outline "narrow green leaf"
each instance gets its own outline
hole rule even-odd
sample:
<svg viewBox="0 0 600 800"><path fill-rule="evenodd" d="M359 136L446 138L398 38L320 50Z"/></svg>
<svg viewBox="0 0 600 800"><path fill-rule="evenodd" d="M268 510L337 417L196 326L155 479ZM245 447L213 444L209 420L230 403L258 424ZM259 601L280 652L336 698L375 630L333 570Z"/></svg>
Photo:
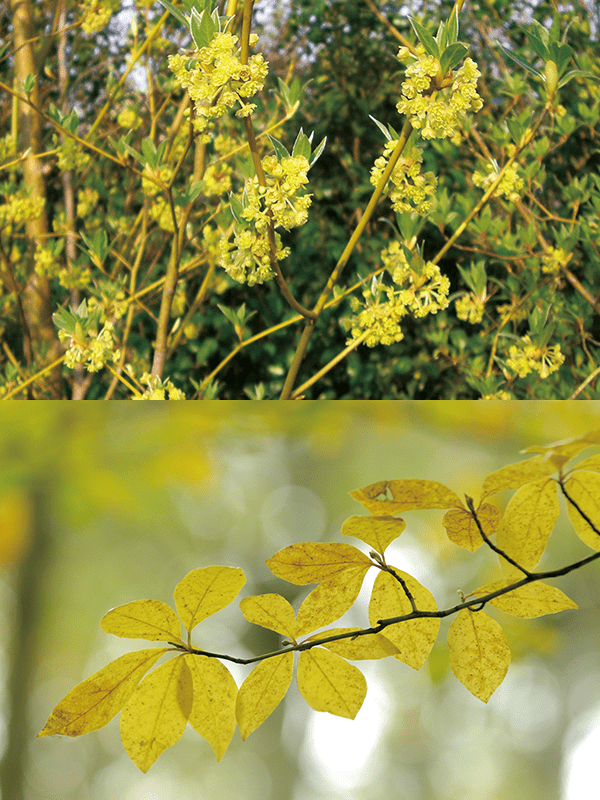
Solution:
<svg viewBox="0 0 600 800"><path fill-rule="evenodd" d="M181 12L177 9L167 0L158 0L163 6L166 9L181 22L184 26L188 27L188 22Z"/></svg>
<svg viewBox="0 0 600 800"><path fill-rule="evenodd" d="M500 46L506 56L531 74L537 77L537 78L542 79L543 77L541 72L524 62L516 56L509 50L500 44Z"/></svg>
<svg viewBox="0 0 600 800"><path fill-rule="evenodd" d="M538 56L545 62L550 58L550 53L547 47L542 40L533 33L529 31L527 33L528 41L531 46L535 51Z"/></svg>
<svg viewBox="0 0 600 800"><path fill-rule="evenodd" d="M448 21L446 26L447 30L447 44L451 45L457 42L459 27L459 22L458 5L455 5L452 13Z"/></svg>
<svg viewBox="0 0 600 800"><path fill-rule="evenodd" d="M279 159L288 158L290 155L284 145L276 139L271 134L267 134L270 141L274 148Z"/></svg>
<svg viewBox="0 0 600 800"><path fill-rule="evenodd" d="M387 141L391 141L391 136L387 129L384 125L371 115L369 115L370 119L377 125L384 135Z"/></svg>
<svg viewBox="0 0 600 800"><path fill-rule="evenodd" d="M311 168L321 155L324 150L327 141L327 137L324 137L323 139L316 148L312 154L309 162Z"/></svg>
<svg viewBox="0 0 600 800"><path fill-rule="evenodd" d="M446 48L442 54L440 61L441 68L444 74L446 74L448 70L452 69L461 62L468 51L468 49L463 43L454 43Z"/></svg>
<svg viewBox="0 0 600 800"><path fill-rule="evenodd" d="M311 146L309 138L306 136L301 128L297 136L293 146L292 153L293 157L303 156L309 159L311 152Z"/></svg>
<svg viewBox="0 0 600 800"><path fill-rule="evenodd" d="M411 16L409 16L409 20L419 40L423 45L427 53L439 59L439 50L438 45L431 33L425 28L415 19Z"/></svg>

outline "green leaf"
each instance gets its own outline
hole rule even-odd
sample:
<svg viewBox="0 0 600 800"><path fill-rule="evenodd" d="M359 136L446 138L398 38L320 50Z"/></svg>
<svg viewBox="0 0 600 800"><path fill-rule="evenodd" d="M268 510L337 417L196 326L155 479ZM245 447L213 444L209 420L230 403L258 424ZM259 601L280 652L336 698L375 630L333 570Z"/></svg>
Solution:
<svg viewBox="0 0 600 800"><path fill-rule="evenodd" d="M309 159L311 154L311 145L310 140L304 133L302 127L297 135L297 136L293 146L292 153L293 157L303 156Z"/></svg>
<svg viewBox="0 0 600 800"><path fill-rule="evenodd" d="M509 50L500 44L500 46L506 56L531 74L535 76L540 79L543 79L543 76L541 72L523 61L516 56Z"/></svg>
<svg viewBox="0 0 600 800"><path fill-rule="evenodd" d="M75 328L76 322L72 314L65 308L61 308L51 316L56 327L71 336L75 335Z"/></svg>
<svg viewBox="0 0 600 800"><path fill-rule="evenodd" d="M268 138L273 146L277 155L279 159L288 158L290 155L284 145L276 139L271 134L267 134Z"/></svg>
<svg viewBox="0 0 600 800"><path fill-rule="evenodd" d="M150 136L142 140L142 152L146 161L152 169L156 169L157 165L157 153L156 148Z"/></svg>
<svg viewBox="0 0 600 800"><path fill-rule="evenodd" d="M564 44L554 48L553 46L553 52L557 53L554 59L557 65L559 76L565 69L572 56L573 52L572 48L568 45Z"/></svg>
<svg viewBox="0 0 600 800"><path fill-rule="evenodd" d="M443 73L446 74L448 70L452 69L461 62L468 51L468 47L461 43L454 43L445 49L441 56L440 63Z"/></svg>
<svg viewBox="0 0 600 800"><path fill-rule="evenodd" d="M181 12L177 9L167 0L158 0L163 6L166 9L181 22L184 26L188 27L188 22Z"/></svg>
<svg viewBox="0 0 600 800"><path fill-rule="evenodd" d="M377 125L384 135L387 141L390 141L392 137L391 136L386 127L374 117L371 115L369 115L369 118Z"/></svg>
<svg viewBox="0 0 600 800"><path fill-rule="evenodd" d="M206 9L198 13L194 7L190 19L190 32L196 45L199 50L203 47L208 47L213 37L219 28L219 23L213 19Z"/></svg>
<svg viewBox="0 0 600 800"><path fill-rule="evenodd" d="M459 20L458 5L455 5L449 19L446 24L447 36L447 44L451 45L457 42L459 27Z"/></svg>
<svg viewBox="0 0 600 800"><path fill-rule="evenodd" d="M327 138L325 136L313 152L309 160L309 168L311 168L315 163L321 155L324 150L326 144Z"/></svg>
<svg viewBox="0 0 600 800"><path fill-rule="evenodd" d="M245 221L243 217L243 208L242 204L238 198L231 192L229 196L230 200L230 206L231 212L235 220L239 223L244 223Z"/></svg>
<svg viewBox="0 0 600 800"><path fill-rule="evenodd" d="M427 53L439 59L439 50L438 45L431 33L425 28L415 19L409 15L409 20L419 40L423 45Z"/></svg>
<svg viewBox="0 0 600 800"><path fill-rule="evenodd" d="M550 53L547 46L540 38L530 31L526 32L529 43L539 57L545 62L550 58Z"/></svg>

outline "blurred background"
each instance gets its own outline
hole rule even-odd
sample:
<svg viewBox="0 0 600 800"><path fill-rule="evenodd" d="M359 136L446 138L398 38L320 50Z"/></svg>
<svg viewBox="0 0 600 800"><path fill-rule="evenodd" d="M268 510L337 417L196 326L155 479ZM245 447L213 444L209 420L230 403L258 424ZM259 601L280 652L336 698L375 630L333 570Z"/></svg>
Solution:
<svg viewBox="0 0 600 800"><path fill-rule="evenodd" d="M598 562L553 582L578 603L580 610L521 621L494 609L491 613L505 628L513 656L507 678L486 705L470 695L449 670L446 640L450 619L443 620L436 646L420 672L393 660L355 663L367 677L368 695L355 721L314 713L299 695L294 681L278 710L243 743L237 730L224 759L218 764L209 745L191 729L144 775L132 764L120 745L118 720L87 736L35 738L55 705L74 685L127 651L154 645L108 636L98 625L107 609L135 599L157 599L172 604L175 584L194 568L213 565L241 566L248 580L236 601L195 629L194 645L246 658L277 648L280 636L246 622L237 606L242 597L268 592L281 592L296 608L312 587L297 587L274 578L263 562L279 549L298 541L347 541L367 551L364 544L340 535L343 520L364 510L347 493L380 479L429 478L477 497L484 476L521 458L520 449L580 435L600 426L600 402L341 402L270 403L246 402L63 405L49 403L4 405L0 411L0 704L1 800L126 800L239 799L242 785L244 800L370 800L388 796L398 800L590 800L597 797L597 754L600 743L600 615ZM456 604L458 588L467 593L495 575L496 558L482 547L474 556L449 543L441 523L444 511L406 513L407 529L388 549L388 562L411 573L434 593L439 608ZM590 552L573 533L564 510L540 567L556 568ZM370 571L357 604L336 625L367 625L367 598L376 574ZM239 686L252 667L227 664ZM494 498L501 507L510 499L510 491Z"/></svg>

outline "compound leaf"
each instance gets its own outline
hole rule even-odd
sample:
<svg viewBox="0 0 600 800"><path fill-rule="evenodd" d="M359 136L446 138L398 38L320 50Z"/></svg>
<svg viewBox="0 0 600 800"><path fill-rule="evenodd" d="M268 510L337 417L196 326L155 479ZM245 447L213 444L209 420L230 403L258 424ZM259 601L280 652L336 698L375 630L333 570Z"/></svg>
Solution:
<svg viewBox="0 0 600 800"><path fill-rule="evenodd" d="M304 542L289 546L280 550L265 562L274 575L296 585L301 585L323 581L349 568L359 565L372 565L371 560L355 547L345 544Z"/></svg>
<svg viewBox="0 0 600 800"><path fill-rule="evenodd" d="M347 663L344 659L330 651L320 648L313 649L301 652L298 660L297 679L299 691L310 707L317 711L326 712L353 720L361 707L366 695L367 687L364 675L355 667Z"/></svg>
<svg viewBox="0 0 600 800"><path fill-rule="evenodd" d="M71 690L54 709L38 737L48 736L56 734L71 736L77 736L97 730L106 725L122 708L136 689L143 676L167 650L153 648L125 654L110 663Z"/></svg>
<svg viewBox="0 0 600 800"><path fill-rule="evenodd" d="M502 682L508 670L511 656L505 633L497 622L483 611L473 612L467 608L458 612L448 631L449 656L451 669L460 682L475 696L484 702L488 701L495 690Z"/></svg>
<svg viewBox="0 0 600 800"><path fill-rule="evenodd" d="M123 638L140 638L155 641L168 641L180 643L181 623L172 608L164 602L151 600L141 600L128 603L112 609L105 614L100 623L102 630Z"/></svg>
<svg viewBox="0 0 600 800"><path fill-rule="evenodd" d="M459 509L450 509L444 516L442 523L450 540L454 543L474 553L484 541L474 518L470 511L461 508ZM485 502L477 511L477 516L483 530L487 537L491 537L496 531L501 514L499 508Z"/></svg>
<svg viewBox="0 0 600 800"><path fill-rule="evenodd" d="M433 647L440 625L439 618L422 618L389 625L381 634L391 640L400 652L393 657L415 669L420 669ZM375 580L369 605L369 618L371 626L375 627L380 619L386 619L411 613L412 607L401 585L390 573L381 571ZM406 573L394 568L395 572L404 580L415 601L417 608L424 611L438 611L432 594L414 578Z"/></svg>
<svg viewBox="0 0 600 800"><path fill-rule="evenodd" d="M236 706L236 716L243 741L257 728L261 725L274 710L284 697L292 680L293 668L293 653L290 652L261 661L246 678L239 689Z"/></svg>
<svg viewBox="0 0 600 800"><path fill-rule="evenodd" d="M357 598L367 571L372 564L368 563L345 569L326 581L321 582L305 599L299 608L296 625L296 637L325 626L338 619L350 608Z"/></svg>
<svg viewBox="0 0 600 800"><path fill-rule="evenodd" d="M137 767L145 774L162 752L180 739L185 729L192 705L193 693L192 676L184 656L177 656L150 673L140 684L121 713L120 722L121 739L124 749Z"/></svg>
<svg viewBox="0 0 600 800"><path fill-rule="evenodd" d="M521 487L510 500L498 528L496 545L525 569L533 570L540 560L559 516L559 507L556 482L543 478Z"/></svg>
<svg viewBox="0 0 600 800"><path fill-rule="evenodd" d="M382 481L370 485L362 489L350 492L351 496L360 503L375 517L390 516L406 510L463 507L460 498L453 491L444 485L434 481L413 479Z"/></svg>
<svg viewBox="0 0 600 800"><path fill-rule="evenodd" d="M582 470L576 470L565 483L565 488L568 494L599 530L600 528L600 474L592 471ZM571 503L567 502L567 509L569 517L579 538L587 545L596 550L600 550L600 537Z"/></svg>
<svg viewBox="0 0 600 800"><path fill-rule="evenodd" d="M342 525L341 531L343 535L355 537L372 547L376 551L383 555L386 548L404 531L406 524L403 519L394 517L353 516L346 520Z"/></svg>
<svg viewBox="0 0 600 800"><path fill-rule="evenodd" d="M279 594L274 593L244 598L240 603L240 608L245 618L250 622L280 633L291 638L295 637L296 622L294 610L288 601Z"/></svg>
<svg viewBox="0 0 600 800"><path fill-rule="evenodd" d="M557 588L539 581L521 587L488 601L492 605L514 616L521 618L532 618L572 608L578 608L577 604ZM511 573L504 578L486 585L471 593L476 596L482 596L515 583L516 571L511 567Z"/></svg>
<svg viewBox="0 0 600 800"><path fill-rule="evenodd" d="M380 633L372 633L359 636L355 640L351 637L321 644L322 646L347 660L361 660L380 659L399 653L398 648L388 639ZM309 637L304 641L313 641L328 636L360 631L360 628L334 628Z"/></svg>
<svg viewBox="0 0 600 800"><path fill-rule="evenodd" d="M229 670L217 659L191 654L183 656L192 675L193 687L193 702L189 716L189 723L211 746L219 762L226 751L236 728L236 712L237 686Z"/></svg>
<svg viewBox="0 0 600 800"><path fill-rule="evenodd" d="M543 478L557 471L557 467L544 454L528 460L508 465L492 473L484 479L482 492L484 498L508 489L517 489L526 484Z"/></svg>
<svg viewBox="0 0 600 800"><path fill-rule="evenodd" d="M213 566L205 568L198 568L187 574L175 588L174 596L178 614L185 628L189 632L204 619L217 612L233 601L246 582L245 575L241 569L222 566Z"/></svg>

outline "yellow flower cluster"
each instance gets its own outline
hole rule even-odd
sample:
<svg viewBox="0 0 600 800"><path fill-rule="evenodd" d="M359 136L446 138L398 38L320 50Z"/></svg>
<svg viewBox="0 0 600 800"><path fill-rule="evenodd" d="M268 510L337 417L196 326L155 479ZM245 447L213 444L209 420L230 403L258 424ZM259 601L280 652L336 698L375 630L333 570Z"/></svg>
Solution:
<svg viewBox="0 0 600 800"><path fill-rule="evenodd" d="M518 170L517 165L513 163L508 167L504 173L497 190L500 195L507 197L510 201L515 202L520 198L524 185L524 180L518 176ZM487 165L487 174L485 175L477 170L473 174L473 185L486 189L490 186L497 177L500 171L496 163Z"/></svg>
<svg viewBox="0 0 600 800"><path fill-rule="evenodd" d="M0 138L0 165L13 161L16 157L16 148L15 139L10 133L5 136Z"/></svg>
<svg viewBox="0 0 600 800"><path fill-rule="evenodd" d="M44 207L44 198L31 198L24 195L24 193L13 194L9 202L0 204L0 228L4 228L7 226L17 225L30 220L33 220L40 216Z"/></svg>
<svg viewBox="0 0 600 800"><path fill-rule="evenodd" d="M89 298L88 307L91 314L97 307L101 309L100 321L103 323L109 321L113 322L122 318L126 312L129 304L125 296L125 292L122 288L118 288L118 284L106 279L101 279L100 281L96 281L97 287L100 291L100 299L93 296Z"/></svg>
<svg viewBox="0 0 600 800"><path fill-rule="evenodd" d="M462 320L467 321L472 324L476 324L482 321L485 307L485 301L480 297L471 292L462 296L456 301L455 306L457 317Z"/></svg>
<svg viewBox="0 0 600 800"><path fill-rule="evenodd" d="M142 177L142 186L144 194L149 197L153 197L161 191L161 188L152 179L159 180L166 184L168 184L172 176L172 171L168 166L164 165L155 170L151 168L147 162L144 168L144 173L147 177Z"/></svg>
<svg viewBox="0 0 600 800"><path fill-rule="evenodd" d="M65 137L65 141L57 146L58 167L61 172L72 170L82 171L87 167L90 161L90 156L84 152L78 142L69 137ZM59 137L54 137L57 142Z"/></svg>
<svg viewBox="0 0 600 800"><path fill-rule="evenodd" d="M261 160L268 185L260 186L256 176L246 182L244 193L245 203L242 214L243 218L252 227L237 228L232 246L226 238L220 242L220 264L234 280L251 285L263 282L275 276L271 266L267 231L270 224L270 212L275 227L281 226L287 230L303 225L307 220L312 195L299 193L308 181L309 162L305 156L283 157L280 162L276 156L267 156ZM291 249L282 247L280 235L276 233L276 258L280 261L289 255Z"/></svg>
<svg viewBox="0 0 600 800"><path fill-rule="evenodd" d="M35 270L39 276L45 276L51 278L57 278L63 287L70 290L75 289L83 289L89 286L91 278L90 270L87 266L72 264L70 270L63 266L51 249L38 245L34 256Z"/></svg>
<svg viewBox="0 0 600 800"><path fill-rule="evenodd" d="M402 85L402 98L397 104L398 112L407 116L413 128L420 130L422 138L426 139L456 137L461 120L469 110L476 112L482 108L483 104L476 90L477 79L481 75L475 62L468 57L456 73L452 84L450 97L432 97L432 79L441 73L440 62L433 56L426 54L422 46L417 48L417 56L411 56L406 48L400 48L398 56L402 61L410 57L414 61L406 68L406 78Z"/></svg>
<svg viewBox="0 0 600 800"><path fill-rule="evenodd" d="M219 243L219 262L231 278L241 283L246 283L250 286L261 284L275 276L270 264L269 242L266 235L260 235L249 229L244 229L235 233L233 245L227 239L222 238ZM277 260L282 260L290 254L290 248L283 248L280 235L275 233Z"/></svg>
<svg viewBox="0 0 600 800"><path fill-rule="evenodd" d="M96 206L99 198L98 191L88 187L78 191L77 196L78 200L77 207L77 216L80 218L85 218Z"/></svg>
<svg viewBox="0 0 600 800"><path fill-rule="evenodd" d="M562 266L563 266L567 263L568 259L567 253L561 248L556 248L550 247L542 259L542 272L550 274L556 274L560 272Z"/></svg>
<svg viewBox="0 0 600 800"><path fill-rule="evenodd" d="M352 336L348 343L361 336L366 329L370 332L365 342L368 346L372 347L378 344L391 344L404 338L398 321L409 314L419 317L434 314L448 306L449 279L441 274L439 267L430 261L422 264L419 273L410 267L400 243L395 241L381 253L382 259L396 286L392 287L385 286L381 281L374 289L368 287L363 290L364 304L355 297L351 298L351 306L356 315L349 322ZM362 304L363 310L357 313Z"/></svg>
<svg viewBox="0 0 600 800"><path fill-rule="evenodd" d="M166 199L161 196L156 199L152 204L149 213L150 218L156 220L160 228L168 232L174 233L174 229L173 218L170 206ZM175 207L175 212L178 224L180 223L182 216L184 210L179 207Z"/></svg>
<svg viewBox="0 0 600 800"><path fill-rule="evenodd" d="M557 371L566 358L561 352L560 345L538 347L532 343L529 336L523 336L519 346L511 346L509 351L510 355L506 362L507 366L520 377L524 377L533 371L537 372L542 379Z"/></svg>
<svg viewBox="0 0 600 800"><path fill-rule="evenodd" d="M120 0L88 0L82 5L82 10L84 15L81 23L83 31L88 34L96 32L105 27L111 16L120 8Z"/></svg>
<svg viewBox="0 0 600 800"><path fill-rule="evenodd" d="M420 214L428 213L432 202L430 198L434 193L437 186L437 179L433 172L421 173L421 167L423 159L421 149L414 146L409 154L400 156L389 180L395 185L390 194L393 209L399 213L415 210ZM391 140L386 143L383 156L377 158L371 172L370 182L376 187L388 163L389 158L396 146L398 140Z"/></svg>
<svg viewBox="0 0 600 800"><path fill-rule="evenodd" d="M58 335L62 342L69 340L69 345L65 357L65 363L68 368L73 369L82 363L89 372L96 372L103 368L108 360L118 361L121 355L120 350L116 349L112 334L113 324L107 321L101 331L96 334L89 332L87 339L81 340L70 336L65 331L59 330Z"/></svg>
<svg viewBox="0 0 600 800"><path fill-rule="evenodd" d="M202 134L201 141L208 142L210 138L206 131L210 120L221 116L239 101L240 107L236 113L237 116L250 116L257 106L247 103L246 99L252 97L262 90L268 71L268 65L261 54L252 55L244 66L241 62L237 36L223 32L215 34L210 44L197 51L196 58L198 65L188 68L189 58L181 54L168 56L168 64L180 85L187 90L194 104L198 118L196 126ZM256 44L258 38L254 33L250 38L251 47Z"/></svg>
<svg viewBox="0 0 600 800"><path fill-rule="evenodd" d="M280 161L273 154L262 159L262 164L267 180L267 186L260 186L257 176L246 182L245 191L249 201L244 210L243 215L246 220L253 222L258 231L265 232L269 224L268 209L272 212L276 227L281 226L287 230L303 225L308 220L308 209L312 202L310 194L295 196L308 182L307 174L309 167L308 159L303 156L285 157Z"/></svg>
<svg viewBox="0 0 600 800"><path fill-rule="evenodd" d="M217 163L209 165L206 169L203 177L204 183L204 192L205 196L220 195L231 191L231 182L232 168L224 162L221 161Z"/></svg>
<svg viewBox="0 0 600 800"><path fill-rule="evenodd" d="M146 372L141 377L140 382L148 387L142 395L133 397L136 400L186 400L184 392L176 388L170 379L153 378L150 374Z"/></svg>
<svg viewBox="0 0 600 800"><path fill-rule="evenodd" d="M120 112L117 118L117 123L122 127L128 130L135 130L142 125L142 118L133 108L129 107Z"/></svg>

